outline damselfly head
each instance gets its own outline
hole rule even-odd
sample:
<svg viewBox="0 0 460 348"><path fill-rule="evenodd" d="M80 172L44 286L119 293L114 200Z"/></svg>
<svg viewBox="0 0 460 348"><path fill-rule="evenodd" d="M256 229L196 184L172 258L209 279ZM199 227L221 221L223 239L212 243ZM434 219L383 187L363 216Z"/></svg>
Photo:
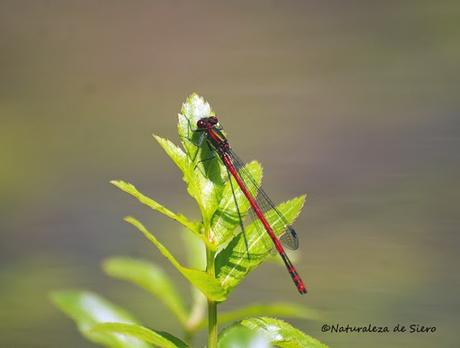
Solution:
<svg viewBox="0 0 460 348"><path fill-rule="evenodd" d="M206 125L207 125L206 118L203 118L197 121L197 126L199 129L203 129L207 128Z"/></svg>
<svg viewBox="0 0 460 348"><path fill-rule="evenodd" d="M204 117L197 121L197 127L200 129L204 129L212 127L218 123L218 121L217 117L213 116L209 117Z"/></svg>

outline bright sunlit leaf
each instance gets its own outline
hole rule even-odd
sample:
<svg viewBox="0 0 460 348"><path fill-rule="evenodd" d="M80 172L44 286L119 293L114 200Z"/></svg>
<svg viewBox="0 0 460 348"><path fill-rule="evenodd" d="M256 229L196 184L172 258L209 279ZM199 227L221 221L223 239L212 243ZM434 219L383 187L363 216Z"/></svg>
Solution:
<svg viewBox="0 0 460 348"><path fill-rule="evenodd" d="M92 328L97 324L109 322L115 322L129 324L137 324L136 320L128 313L124 310L101 297L91 292L85 291L59 291L51 294L51 298L54 304L75 321L81 333L88 339L103 346L113 348L148 348L152 346L134 337L123 337L112 332L93 332Z"/></svg>
<svg viewBox="0 0 460 348"><path fill-rule="evenodd" d="M102 324L98 324L92 328L91 332L97 334L114 334L130 339L134 338L152 344L156 347L165 348L185 348L189 346L186 343L168 333L164 332L155 331L139 325L133 324L111 323L106 323Z"/></svg>
<svg viewBox="0 0 460 348"><path fill-rule="evenodd" d="M327 348L327 345L324 344L290 325L282 320L266 317L258 317L244 320L240 323L242 326L247 328L262 335L270 341L274 346L282 348Z"/></svg>
<svg viewBox="0 0 460 348"><path fill-rule="evenodd" d="M217 209L226 178L226 173L222 163L215 153L210 150L206 142L203 132L197 132L196 124L199 119L204 117L208 117L214 114L208 103L201 97L195 94L191 94L186 100L179 115L178 126L178 132L184 149L187 155L189 166L183 169L184 180L187 184L187 189L189 193L197 202L200 208L202 215L204 224L210 223L211 217ZM212 234L209 238L209 243L215 243Z"/></svg>
<svg viewBox="0 0 460 348"><path fill-rule="evenodd" d="M218 209L215 212L212 219L212 229L215 239L218 244L218 251L222 250L234 235L242 232L240 225L240 218L243 219L246 215L250 206L249 202L237 184L234 178L231 178L231 181L227 180L224 187ZM258 186L260 186L262 178L262 168L259 162L254 161L245 165L245 170L252 175Z"/></svg>
<svg viewBox="0 0 460 348"><path fill-rule="evenodd" d="M219 334L218 341L218 348L273 348L273 347L269 340L264 336L260 333L247 328L238 323L225 329Z"/></svg>
<svg viewBox="0 0 460 348"><path fill-rule="evenodd" d="M216 262L216 270L217 276L223 286L230 290L240 283L246 276L251 271L264 261L269 255L273 247L272 243L267 233L259 226L260 222L255 221L245 229L247 241L247 246L242 234L236 235L224 250L217 255ZM304 204L305 196L301 196L285 202L277 206L278 211L283 214L289 223L292 224L300 212ZM267 220L275 226L278 222L278 216L273 210L266 213Z"/></svg>

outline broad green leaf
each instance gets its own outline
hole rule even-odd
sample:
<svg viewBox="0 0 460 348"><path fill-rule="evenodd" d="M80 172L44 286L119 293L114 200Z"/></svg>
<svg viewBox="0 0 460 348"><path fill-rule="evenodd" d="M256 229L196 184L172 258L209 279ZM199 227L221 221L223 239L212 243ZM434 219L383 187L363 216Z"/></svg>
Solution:
<svg viewBox="0 0 460 348"><path fill-rule="evenodd" d="M183 178L187 185L187 189L189 193L197 202L203 217L204 224L207 225L218 206L224 183L226 177L223 165L218 157L207 145L204 132L196 132L196 124L199 119L203 117L208 117L214 114L209 105L203 98L193 93L182 106L181 114L179 114L178 130L179 136L188 158L187 166L183 170ZM214 243L213 235L209 237L209 242Z"/></svg>
<svg viewBox="0 0 460 348"><path fill-rule="evenodd" d="M122 257L109 258L104 262L103 267L107 274L115 278L129 281L143 288L154 295L169 308L184 326L187 321L187 310L181 297L166 273L158 266L150 262Z"/></svg>
<svg viewBox="0 0 460 348"><path fill-rule="evenodd" d="M218 190L214 189L213 181L209 180L205 173L205 169L210 167L208 162L206 166L199 163L200 158L196 157L195 161L184 153L184 152L170 141L154 134L155 139L176 164L183 174L182 178L187 185L187 191L197 202L201 212L207 216L211 214L215 208L218 200Z"/></svg>
<svg viewBox="0 0 460 348"><path fill-rule="evenodd" d="M186 343L175 337L167 333L152 330L142 326L133 324L111 323L96 324L90 332L104 334L112 334L121 335L127 338L134 338L152 344L157 347L164 348L184 348L188 347Z"/></svg>
<svg viewBox="0 0 460 348"><path fill-rule="evenodd" d="M118 188L123 191L131 195L137 199L142 203L147 206L180 223L195 233L199 235L200 228L200 224L197 222L191 221L187 218L181 214L176 214L171 211L155 201L139 192L134 185L123 181L112 180L111 183Z"/></svg>
<svg viewBox="0 0 460 348"><path fill-rule="evenodd" d="M250 348L271 348L273 347L268 339L261 334L256 331L251 330L238 323L227 328L220 332L218 339L218 348Z"/></svg>
<svg viewBox="0 0 460 348"><path fill-rule="evenodd" d="M246 228L246 234L248 249L243 234L236 235L224 250L217 255L216 260L216 274L222 285L230 291L244 279L246 275L261 263L268 257L273 246L268 234L259 226L260 221L255 221ZM283 214L289 223L292 224L302 209L305 200L305 196L298 197L283 203L277 206L278 211ZM265 214L272 227L282 223L272 209Z"/></svg>
<svg viewBox="0 0 460 348"><path fill-rule="evenodd" d="M111 322L116 322L130 324L136 324L136 320L126 311L95 294L87 291L59 291L51 294L51 299L55 305L76 322L81 333L88 339L103 346L113 348L147 348L152 346L136 338L130 337L122 337L116 334L109 332L104 333L91 331L93 326L100 323Z"/></svg>
<svg viewBox="0 0 460 348"><path fill-rule="evenodd" d="M272 344L281 348L327 348L327 345L326 345L297 329L285 322L277 319L266 317L260 317L256 318L252 318L241 321L241 325L251 330L259 333L271 341Z"/></svg>
<svg viewBox="0 0 460 348"><path fill-rule="evenodd" d="M306 319L317 319L318 315L316 311L297 304L283 303L272 303L274 304L258 305L253 305L226 312L221 312L218 317L218 323L221 325L232 322L255 316L275 316L291 318ZM207 324L206 319L199 324L198 328L201 329L205 328Z"/></svg>
<svg viewBox="0 0 460 348"><path fill-rule="evenodd" d="M125 221L131 224L144 234L147 239L155 245L158 249L183 276L196 287L203 292L206 297L211 300L220 302L226 300L226 291L220 284L218 280L210 276L208 273L201 271L184 267L174 258L167 248L162 245L139 221L132 217L126 217Z"/></svg>
<svg viewBox="0 0 460 348"><path fill-rule="evenodd" d="M233 177L232 176L231 180L227 180L224 187L218 209L216 211L212 219L212 230L218 245L218 250L222 250L228 243L229 239L238 233L241 233L240 223L240 219L244 219L250 207L249 202L240 189ZM262 178L262 168L259 162L254 161L245 165L244 170L253 177L257 186L260 186Z"/></svg>

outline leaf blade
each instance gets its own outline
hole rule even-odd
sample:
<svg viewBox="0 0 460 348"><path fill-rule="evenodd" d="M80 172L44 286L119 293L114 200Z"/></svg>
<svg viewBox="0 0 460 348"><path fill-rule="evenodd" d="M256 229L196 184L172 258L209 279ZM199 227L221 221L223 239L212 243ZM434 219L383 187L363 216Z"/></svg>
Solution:
<svg viewBox="0 0 460 348"><path fill-rule="evenodd" d="M184 267L176 260L166 247L163 246L145 227L141 222L132 217L126 217L125 221L137 228L141 232L142 232L147 239L155 245L162 255L166 257L170 262L187 280L193 284L206 295L207 298L219 302L225 300L227 294L225 289L220 284L218 280L210 276L208 273L201 271Z"/></svg>
<svg viewBox="0 0 460 348"><path fill-rule="evenodd" d="M214 114L208 102L193 92L183 104L178 120L178 133L188 158L188 166L183 169L184 180L187 184L187 189L189 193L197 202L203 217L203 224L208 224L218 205L225 179L224 172L224 166L214 152L210 150L207 145L204 132L196 132L196 124L198 120L204 117L208 117ZM208 237L210 243L215 243L212 235Z"/></svg>
<svg viewBox="0 0 460 348"><path fill-rule="evenodd" d="M240 225L240 218L243 220L250 208L249 202L241 190L233 177L225 182L221 198L219 205L212 218L212 228L215 239L218 245L218 251L222 250L228 243L229 239L237 234L236 230L240 233L242 232L238 228ZM256 161L253 161L245 165L245 169L254 179L256 184L260 187L263 172L260 163Z"/></svg>
<svg viewBox="0 0 460 348"><path fill-rule="evenodd" d="M149 197L146 196L137 190L135 186L127 182L120 180L112 180L111 183L118 188L123 191L129 194L138 200L138 201L154 210L159 212L168 217L180 223L187 228L196 234L200 236L199 230L200 223L192 221L191 222L188 218L181 214L176 214Z"/></svg>
<svg viewBox="0 0 460 348"><path fill-rule="evenodd" d="M158 298L176 317L183 326L187 321L187 310L183 301L176 288L168 276L161 268L150 262L142 260L124 257L113 257L104 261L103 266L104 271L109 275L115 278L131 282L144 289Z"/></svg>
<svg viewBox="0 0 460 348"><path fill-rule="evenodd" d="M119 322L131 324L136 324L137 322L130 314L123 309L111 303L107 300L89 291L61 291L53 292L50 297L53 303L68 316L75 321L82 335L91 341L107 347L128 348L147 348L151 346L135 338L123 339L113 334L92 333L91 328L98 323L109 322Z"/></svg>
<svg viewBox="0 0 460 348"><path fill-rule="evenodd" d="M216 274L222 285L230 291L237 285L254 269L269 257L272 245L267 233L260 233L257 225L261 222L255 221L246 228L246 236L249 249L249 254L246 246L246 242L242 234L237 235L222 252L217 255L216 260ZM305 200L305 196L303 195L282 203L277 206L278 211L282 213L290 225L294 222L303 207ZM266 213L267 221L278 216L273 210Z"/></svg>
<svg viewBox="0 0 460 348"><path fill-rule="evenodd" d="M278 347L285 348L327 348L327 346L316 339L306 334L284 321L267 317L258 317L256 318L252 318L241 321L241 325L249 329L260 333Z"/></svg>
<svg viewBox="0 0 460 348"><path fill-rule="evenodd" d="M178 338L166 333L152 330L142 326L134 324L112 323L102 323L94 326L91 331L97 333L108 333L127 336L128 337L132 337L154 345L154 346L162 348L186 348L188 346Z"/></svg>
<svg viewBox="0 0 460 348"><path fill-rule="evenodd" d="M226 328L219 333L218 340L218 348L246 348L250 347L265 348L273 348L273 347L267 338L255 331L249 329L243 326L239 323L238 323Z"/></svg>

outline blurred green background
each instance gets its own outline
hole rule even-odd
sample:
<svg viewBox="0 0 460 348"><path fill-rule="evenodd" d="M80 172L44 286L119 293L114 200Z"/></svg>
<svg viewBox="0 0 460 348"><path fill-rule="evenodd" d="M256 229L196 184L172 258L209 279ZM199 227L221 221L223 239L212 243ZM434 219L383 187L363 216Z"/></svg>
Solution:
<svg viewBox="0 0 460 348"><path fill-rule="evenodd" d="M178 225L148 210L110 186L109 179L125 179L171 209L198 218L198 209L187 195L179 172L150 136L153 132L177 141L176 115L187 94L195 91L207 98L221 119L229 138L242 158L260 160L265 167L265 187L277 202L308 192L307 204L296 225L303 247L297 265L311 292L299 298L284 270L271 265L261 266L233 293L225 309L252 302L295 301L320 310L324 318L318 322L290 321L295 325L334 347L458 347L459 308L459 248L460 102L460 4L456 1L369 2L271 1L257 2L107 1L0 1L0 347L92 347L79 335L72 322L51 305L47 296L51 289L85 288L97 291L136 314L147 326L175 333L176 323L158 302L136 287L107 278L100 269L100 261L111 255L141 256L164 265L186 294L186 283L140 235L120 220L126 213L140 217L181 260L184 252L177 240L182 232ZM321 334L322 323L394 325L417 323L438 327L436 334Z"/></svg>

